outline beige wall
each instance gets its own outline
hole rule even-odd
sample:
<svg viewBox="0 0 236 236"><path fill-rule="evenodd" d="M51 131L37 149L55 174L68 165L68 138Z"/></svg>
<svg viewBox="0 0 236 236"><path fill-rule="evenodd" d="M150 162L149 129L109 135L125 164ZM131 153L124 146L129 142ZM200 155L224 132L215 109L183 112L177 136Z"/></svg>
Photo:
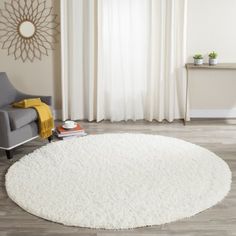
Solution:
<svg viewBox="0 0 236 236"><path fill-rule="evenodd" d="M188 25L187 46L188 62L192 62L192 55L198 52L204 54L207 62L207 55L210 51L215 50L219 53L219 62L232 62L236 63L236 29L235 25L236 19L236 0L188 0ZM211 116L218 117L225 116L232 117L236 117L236 71L192 71L190 74L190 105L192 113L195 117Z"/></svg>
<svg viewBox="0 0 236 236"><path fill-rule="evenodd" d="M16 88L26 93L32 94L47 95L51 95L53 98L53 108L57 110L57 109L61 109L61 99L60 76L60 43L55 44L56 50L53 51L49 51L49 56L43 56L41 62L37 58L33 63L29 62L24 63L20 60L15 60L13 55L7 57L7 50L0 49L0 71L5 71ZM54 8L55 13L59 14L60 10L59 0L52 0L52 4ZM4 8L4 1L2 0L0 2L0 8ZM46 2L50 7L50 0ZM58 22L60 20L58 14ZM60 36L58 36L58 40L60 40Z"/></svg>
<svg viewBox="0 0 236 236"><path fill-rule="evenodd" d="M236 62L236 29L235 25L236 19L236 0L188 0L188 20L187 43L187 49L188 61L192 63L192 55L198 52L205 54L212 50L216 50L219 54L219 62ZM48 57L44 56L41 62L36 60L32 63L28 62L24 63L19 60L15 61L13 56L8 56L5 50L0 49L0 71L6 71L14 85L19 89L28 93L48 95L52 95L54 100L54 109L61 110L60 66L60 45L57 43L55 51L51 51ZM207 71L195 71L190 73L190 93L191 109L194 116L212 116L208 114L230 114L236 117L236 71ZM59 0L52 0L55 11L59 14ZM4 1L0 1L0 8L2 8Z"/></svg>

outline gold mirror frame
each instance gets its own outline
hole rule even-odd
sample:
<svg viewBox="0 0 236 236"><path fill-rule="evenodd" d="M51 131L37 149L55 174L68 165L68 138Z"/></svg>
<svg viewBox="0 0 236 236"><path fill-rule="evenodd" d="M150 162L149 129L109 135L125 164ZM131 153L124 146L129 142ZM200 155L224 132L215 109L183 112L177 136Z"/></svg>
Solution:
<svg viewBox="0 0 236 236"><path fill-rule="evenodd" d="M56 20L57 15L52 13L53 11L53 7L46 7L46 0L12 0L8 2L4 2L4 9L0 9L0 42L2 45L1 49L6 49L9 55L14 55L15 60L20 59L24 62L28 60L33 62L35 58L41 60L43 55L48 55L48 50L54 50L54 44L57 43L57 36L59 33L58 27L59 25ZM22 33L20 28L25 21L31 23L34 27L34 31L30 36L29 27L27 33Z"/></svg>

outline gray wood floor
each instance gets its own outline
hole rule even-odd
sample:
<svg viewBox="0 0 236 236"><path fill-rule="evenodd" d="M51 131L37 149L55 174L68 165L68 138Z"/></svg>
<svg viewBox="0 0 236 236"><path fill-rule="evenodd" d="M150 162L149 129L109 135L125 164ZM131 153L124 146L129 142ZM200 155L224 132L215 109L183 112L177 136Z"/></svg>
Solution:
<svg viewBox="0 0 236 236"><path fill-rule="evenodd" d="M132 236L130 235L145 236L157 235L164 236L168 235L195 236L219 236L236 235L236 174L236 126L234 122L228 122L220 120L204 120L202 121L196 120L185 126L180 122L170 123L150 123L142 121L136 123L131 122L112 123L108 122L94 123L80 122L89 134L120 132L145 133L156 134L180 138L202 146L214 152L225 160L229 165L233 173L233 179L231 191L224 201L210 209L190 218L173 223L160 226L146 227L130 230L115 231L107 230L96 230L74 227L68 227L41 219L26 212L20 208L8 198L4 185L4 177L7 170L12 164L23 156L44 145L46 142L39 139L26 144L16 149L14 159L9 161L6 158L3 151L0 151L0 236L18 236L65 235L70 236L74 235L87 236Z"/></svg>

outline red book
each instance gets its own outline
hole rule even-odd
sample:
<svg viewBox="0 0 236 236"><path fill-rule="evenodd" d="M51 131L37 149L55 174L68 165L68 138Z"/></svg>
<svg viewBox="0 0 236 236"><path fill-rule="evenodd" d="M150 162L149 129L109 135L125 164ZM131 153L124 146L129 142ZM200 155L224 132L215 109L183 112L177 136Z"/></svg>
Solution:
<svg viewBox="0 0 236 236"><path fill-rule="evenodd" d="M65 129L61 126L59 126L57 127L57 131L61 134L65 134L78 133L82 133L84 132L84 128L83 130L79 124L76 125L78 126L72 129Z"/></svg>

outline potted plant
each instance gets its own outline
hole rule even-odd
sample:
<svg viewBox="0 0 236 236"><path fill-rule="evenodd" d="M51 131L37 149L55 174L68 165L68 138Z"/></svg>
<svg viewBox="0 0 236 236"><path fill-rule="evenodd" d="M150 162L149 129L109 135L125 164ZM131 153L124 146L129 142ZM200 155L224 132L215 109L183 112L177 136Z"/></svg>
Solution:
<svg viewBox="0 0 236 236"><path fill-rule="evenodd" d="M216 65L218 63L217 59L218 55L215 51L211 51L213 52L209 53L209 65Z"/></svg>
<svg viewBox="0 0 236 236"><path fill-rule="evenodd" d="M203 63L203 56L200 54L195 54L193 58L194 58L194 65L202 65Z"/></svg>

